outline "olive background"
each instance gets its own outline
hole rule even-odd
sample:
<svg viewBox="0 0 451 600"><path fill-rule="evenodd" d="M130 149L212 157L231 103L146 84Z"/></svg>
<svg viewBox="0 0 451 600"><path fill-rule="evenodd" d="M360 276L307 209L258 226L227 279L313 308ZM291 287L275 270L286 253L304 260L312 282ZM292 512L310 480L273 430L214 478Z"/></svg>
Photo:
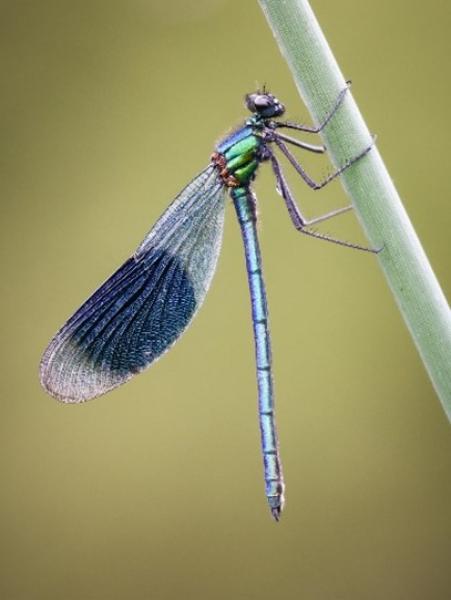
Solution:
<svg viewBox="0 0 451 600"><path fill-rule="evenodd" d="M132 0L1 1L0 169L2 285L0 509L0 596L2 600L209 599L415 600L451 598L451 438L449 425L374 257L300 236L292 227L267 165L256 183L261 219L260 230L272 328L278 423L287 487L287 506L279 525L272 521L264 496L256 407L256 391L250 313L242 246L233 209L228 205L223 249L212 288L200 313L180 342L154 368L104 397L81 406L61 406L40 388L37 371L41 354L52 335L72 313L134 249L177 192L208 163L215 141L247 116L241 97L264 83L288 106L287 116L304 122L310 120L257 2L232 0L172 1ZM378 145L445 292L450 292L449 69L451 12L449 2L393 0L374 2L312 0L312 5L371 130L378 134ZM348 202L339 181L315 195L285 168L301 205L310 217ZM321 229L344 239L366 242L353 214L323 224ZM325 157L299 155L309 172L320 178L330 167Z"/></svg>

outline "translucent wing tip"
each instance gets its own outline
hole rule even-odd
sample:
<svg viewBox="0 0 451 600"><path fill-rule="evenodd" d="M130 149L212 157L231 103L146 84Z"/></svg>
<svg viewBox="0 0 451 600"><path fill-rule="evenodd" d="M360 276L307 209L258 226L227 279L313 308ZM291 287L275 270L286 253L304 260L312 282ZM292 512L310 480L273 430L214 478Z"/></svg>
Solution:
<svg viewBox="0 0 451 600"><path fill-rule="evenodd" d="M43 388L47 393L59 401L65 403L81 403L99 396L124 383L131 375L117 374L97 368L83 357L78 348L74 347L70 340L65 340L62 348L59 338L59 334L57 334L44 353L39 368L40 381Z"/></svg>

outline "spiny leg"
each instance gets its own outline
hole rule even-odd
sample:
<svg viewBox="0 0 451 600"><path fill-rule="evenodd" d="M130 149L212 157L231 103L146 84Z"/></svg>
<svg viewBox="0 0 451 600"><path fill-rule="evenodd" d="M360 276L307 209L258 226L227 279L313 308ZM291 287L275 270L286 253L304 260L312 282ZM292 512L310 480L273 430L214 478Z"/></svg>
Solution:
<svg viewBox="0 0 451 600"><path fill-rule="evenodd" d="M268 139L274 142L276 138L283 141L311 152L320 154L325 153L327 149L324 145L315 145L304 142L290 136L285 135L281 133L276 133L272 130L268 130Z"/></svg>
<svg viewBox="0 0 451 600"><path fill-rule="evenodd" d="M342 89L338 95L334 105L328 114L327 113L322 122L317 126L309 126L289 121L283 122L274 121L274 125L279 128L288 128L297 130L309 133L319 133L323 130L333 117L343 102L345 97L346 93L350 87L351 81L346 82L346 87Z"/></svg>
<svg viewBox="0 0 451 600"><path fill-rule="evenodd" d="M325 234L312 230L308 229L308 227L336 216L352 209L351 205L325 214L310 220L307 219L303 216L296 203L278 162L272 151L270 157L271 163L277 182L277 188L284 200L289 214L295 228L300 232L307 235L343 246L372 253L378 253L381 249L372 249L367 247L337 239Z"/></svg>
<svg viewBox="0 0 451 600"><path fill-rule="evenodd" d="M330 174L323 180L319 182L314 181L307 173L277 134L274 134L273 140L279 148L302 178L311 189L316 190L321 189L362 158L370 151L374 144L375 138L372 141L362 152L348 160L340 167Z"/></svg>

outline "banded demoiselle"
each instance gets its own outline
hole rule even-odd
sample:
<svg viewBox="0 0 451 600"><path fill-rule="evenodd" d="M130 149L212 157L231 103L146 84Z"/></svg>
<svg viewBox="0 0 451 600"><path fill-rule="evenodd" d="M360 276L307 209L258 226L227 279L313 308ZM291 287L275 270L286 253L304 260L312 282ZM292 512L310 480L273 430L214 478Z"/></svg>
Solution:
<svg viewBox="0 0 451 600"><path fill-rule="evenodd" d="M156 223L134 254L86 301L53 338L43 356L40 367L41 382L45 390L62 402L77 403L92 399L113 389L148 367L170 348L187 328L203 301L215 270L222 240L226 192L231 194L243 238L250 294L256 359L259 415L266 495L273 517L278 521L284 504L284 484L274 414L272 365L267 303L257 229L256 197L251 187L261 163L268 161L272 166L278 190L284 201L294 226L300 232L320 239L363 250L373 250L333 238L309 228L315 224L342 213L352 207L342 208L308 221L297 207L274 150L280 150L308 186L315 190L322 188L370 151L371 144L318 184L307 174L289 149L290 145L315 153L325 153L325 146L306 143L281 132L284 128L317 134L326 126L339 108L346 94L347 86L338 96L334 105L318 127L276 120L284 114L285 107L275 96L264 89L245 96L246 106L252 114L243 124L217 144L209 165L184 188Z"/></svg>

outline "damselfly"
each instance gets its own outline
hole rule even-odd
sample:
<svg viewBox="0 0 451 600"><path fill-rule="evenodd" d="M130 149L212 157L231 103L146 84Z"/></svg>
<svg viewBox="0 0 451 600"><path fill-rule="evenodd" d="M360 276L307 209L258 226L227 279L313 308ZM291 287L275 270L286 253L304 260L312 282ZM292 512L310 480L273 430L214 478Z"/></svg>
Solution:
<svg viewBox="0 0 451 600"><path fill-rule="evenodd" d="M273 385L267 303L257 231L256 198L251 187L261 163L268 161L273 169L278 189L294 225L301 233L348 247L371 251L367 248L339 240L311 229L313 225L342 213L351 207L345 207L308 221L298 209L274 151L279 149L309 187L315 190L322 188L369 152L371 144L320 183L316 183L305 171L289 149L290 145L315 153L325 153L325 146L309 144L284 134L280 130L289 129L318 134L327 125L342 103L346 94L346 87L338 96L334 106L319 126L313 127L277 120L286 110L278 99L264 89L245 96L246 106L252 114L245 123L217 144L209 165L187 185L157 222L133 255L84 303L55 336L44 353L40 368L42 386L52 395L63 402L74 403L86 401L109 391L149 366L174 344L188 326L203 301L215 270L222 239L226 192L230 193L237 215L243 240L250 293L257 369L258 403L266 494L272 514L277 521L284 505L284 485L274 415Z"/></svg>

